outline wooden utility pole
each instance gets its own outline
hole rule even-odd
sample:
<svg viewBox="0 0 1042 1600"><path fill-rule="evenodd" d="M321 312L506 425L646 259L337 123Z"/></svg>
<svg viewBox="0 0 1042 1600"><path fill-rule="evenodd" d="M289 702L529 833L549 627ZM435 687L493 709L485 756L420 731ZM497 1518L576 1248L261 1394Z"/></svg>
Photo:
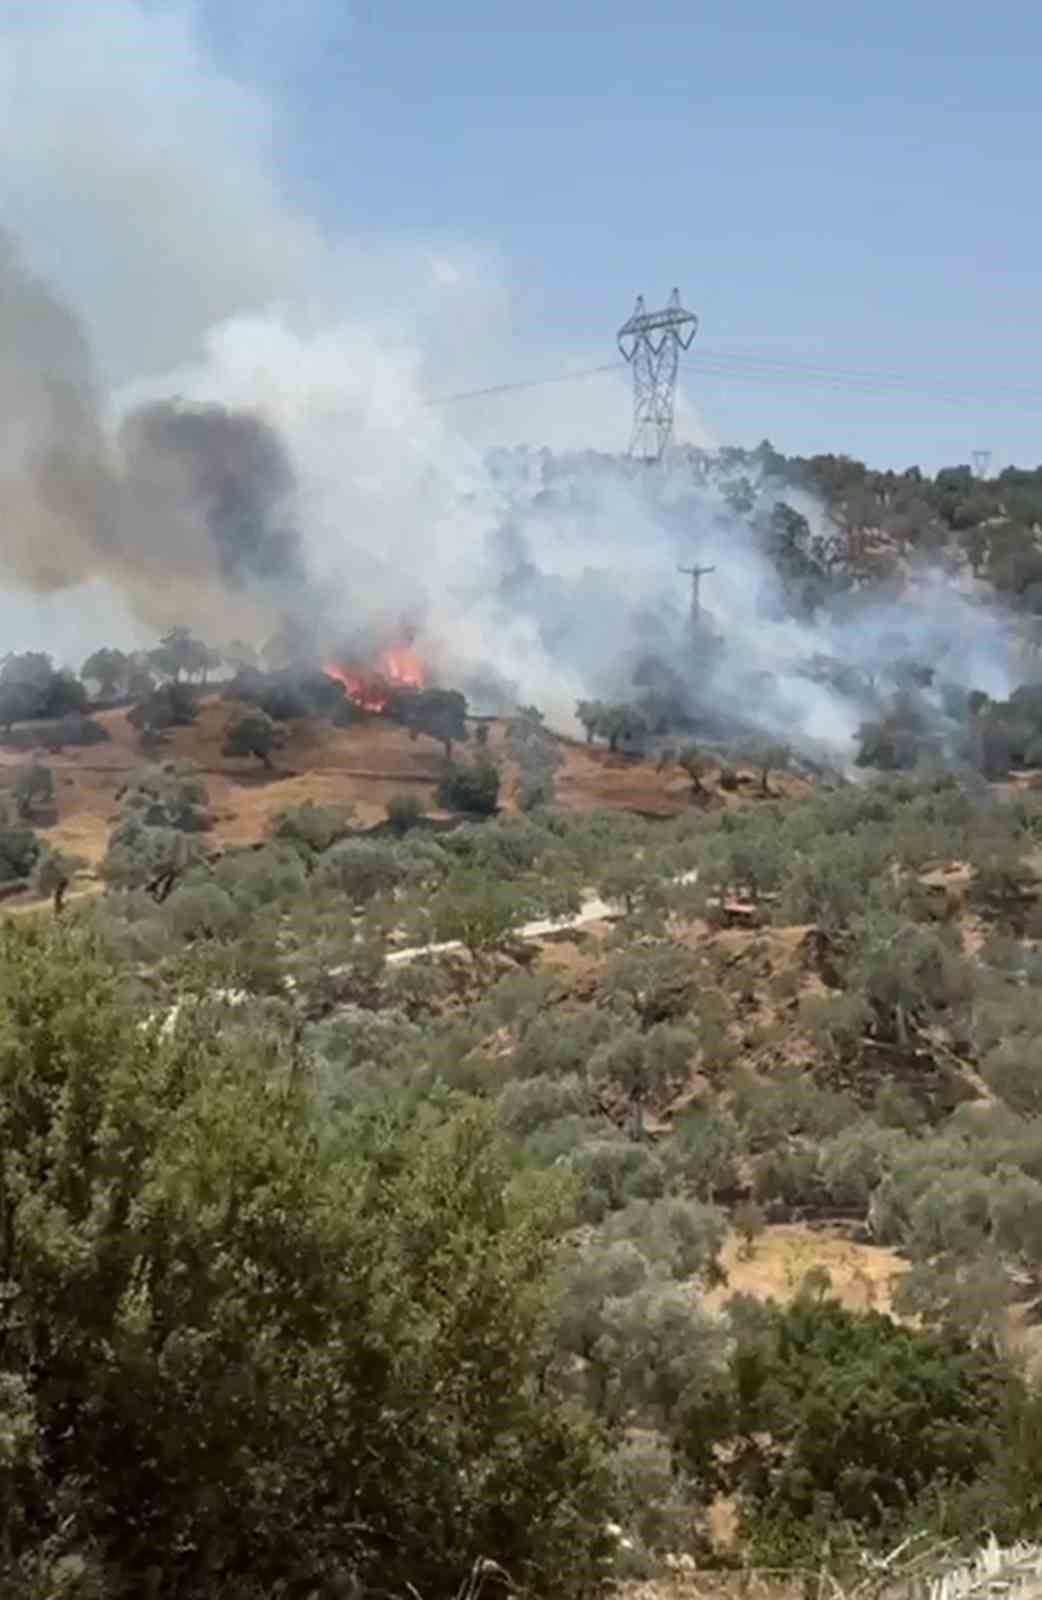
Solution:
<svg viewBox="0 0 1042 1600"><path fill-rule="evenodd" d="M690 620L693 627L698 625L700 616L700 581L701 577L715 571L715 567L701 567L695 566L691 568L678 567L678 571L692 578L692 590L690 616Z"/></svg>

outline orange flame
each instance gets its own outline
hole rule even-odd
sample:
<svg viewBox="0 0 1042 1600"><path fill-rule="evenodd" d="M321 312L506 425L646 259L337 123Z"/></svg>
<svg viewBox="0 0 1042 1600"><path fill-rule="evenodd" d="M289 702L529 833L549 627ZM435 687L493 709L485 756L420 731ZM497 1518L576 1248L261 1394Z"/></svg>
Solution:
<svg viewBox="0 0 1042 1600"><path fill-rule="evenodd" d="M326 661L322 667L323 673L343 685L349 698L365 710L378 714L386 709L389 686L421 688L425 680L422 662L409 646L393 646L381 652L373 669L364 669L334 661Z"/></svg>
<svg viewBox="0 0 1042 1600"><path fill-rule="evenodd" d="M378 659L378 672L394 685L418 688L423 687L425 679L422 663L416 653L409 646L397 646L384 650Z"/></svg>

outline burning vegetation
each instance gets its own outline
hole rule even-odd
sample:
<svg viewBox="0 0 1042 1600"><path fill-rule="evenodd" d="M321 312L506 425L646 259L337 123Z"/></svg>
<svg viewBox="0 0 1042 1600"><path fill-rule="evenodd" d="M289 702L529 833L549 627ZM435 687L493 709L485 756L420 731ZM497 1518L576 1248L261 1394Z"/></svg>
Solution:
<svg viewBox="0 0 1042 1600"><path fill-rule="evenodd" d="M387 710L394 689L421 689L425 688L426 676L422 661L414 649L407 643L381 649L372 665L352 661L325 660L321 669L325 676L342 685L348 698L361 708L374 713L381 713Z"/></svg>

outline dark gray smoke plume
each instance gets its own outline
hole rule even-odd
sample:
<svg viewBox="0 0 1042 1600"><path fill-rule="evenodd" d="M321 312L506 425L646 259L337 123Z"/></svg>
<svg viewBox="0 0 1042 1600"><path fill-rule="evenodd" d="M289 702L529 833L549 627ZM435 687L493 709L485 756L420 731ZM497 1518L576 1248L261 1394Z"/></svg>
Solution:
<svg viewBox="0 0 1042 1600"><path fill-rule="evenodd" d="M38 590L62 588L111 565L116 555L116 511L104 437L99 421L99 394L88 344L77 318L24 268L13 239L0 229L0 404L4 418L0 447L0 530L7 581Z"/></svg>
<svg viewBox="0 0 1042 1600"><path fill-rule="evenodd" d="M287 520L295 482L287 450L273 428L261 418L215 405L187 406L172 400L141 406L124 421L119 440L127 483L138 507L147 504L163 507L175 518L186 506L199 516L209 536L221 580L234 590L301 579L299 538Z"/></svg>
<svg viewBox="0 0 1042 1600"><path fill-rule="evenodd" d="M227 619L221 598L236 598L235 619L278 615L302 580L300 544L291 522L294 476L288 453L275 430L259 416L213 404L205 406L166 401L139 407L125 418L114 440L108 436L89 342L79 320L24 264L12 238L0 230L0 398L5 422L0 450L0 541L7 585L41 592L73 587L91 579L106 579L123 592L141 617L157 625Z"/></svg>

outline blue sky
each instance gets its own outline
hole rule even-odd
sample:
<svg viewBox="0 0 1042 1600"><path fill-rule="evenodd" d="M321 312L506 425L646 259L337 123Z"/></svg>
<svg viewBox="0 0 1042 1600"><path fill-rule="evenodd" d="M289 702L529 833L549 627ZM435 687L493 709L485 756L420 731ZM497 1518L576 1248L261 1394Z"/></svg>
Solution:
<svg viewBox="0 0 1042 1600"><path fill-rule="evenodd" d="M753 443L766 434L788 451L845 450L884 465L938 465L990 447L995 465L1042 461L1042 336L1039 313L1042 15L1029 5L823 4L815 0L744 4L546 0L501 4L470 0L304 0L298 5L209 0L204 22L222 64L266 86L277 109L277 163L283 190L334 234L475 250L496 261L510 288L509 368L481 371L488 383L558 371L564 362L611 359L614 333L641 291L654 303L676 283L703 321L684 379L687 397L722 441ZM738 359L898 375L909 382L886 389L845 381L820 389L789 368L758 366L750 379L735 377Z"/></svg>

